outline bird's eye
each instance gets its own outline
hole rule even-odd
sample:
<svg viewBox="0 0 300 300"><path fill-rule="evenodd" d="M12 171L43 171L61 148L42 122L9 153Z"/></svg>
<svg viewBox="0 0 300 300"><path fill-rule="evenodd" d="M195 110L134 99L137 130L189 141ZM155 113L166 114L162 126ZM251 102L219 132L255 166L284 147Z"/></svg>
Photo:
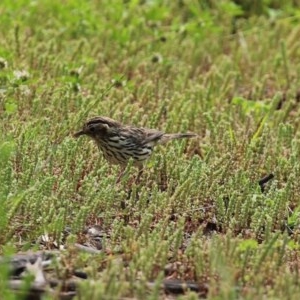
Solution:
<svg viewBox="0 0 300 300"><path fill-rule="evenodd" d="M95 133L95 128L96 127L92 126L89 128L89 131L93 133L94 131Z"/></svg>

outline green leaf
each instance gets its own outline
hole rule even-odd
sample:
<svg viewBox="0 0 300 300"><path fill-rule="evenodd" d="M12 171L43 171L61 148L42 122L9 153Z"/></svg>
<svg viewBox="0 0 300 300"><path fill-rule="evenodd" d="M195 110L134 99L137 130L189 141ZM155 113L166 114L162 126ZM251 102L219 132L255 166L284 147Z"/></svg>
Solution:
<svg viewBox="0 0 300 300"><path fill-rule="evenodd" d="M7 162L13 154L15 149L15 143L12 141L6 141L1 144L0 145L0 165L3 162Z"/></svg>
<svg viewBox="0 0 300 300"><path fill-rule="evenodd" d="M246 251L248 249L257 249L258 247L258 242L256 240L250 239L248 239L243 241L239 244L238 249L241 251Z"/></svg>
<svg viewBox="0 0 300 300"><path fill-rule="evenodd" d="M16 112L18 108L17 104L12 102L6 102L4 105L5 110L8 115L12 114Z"/></svg>

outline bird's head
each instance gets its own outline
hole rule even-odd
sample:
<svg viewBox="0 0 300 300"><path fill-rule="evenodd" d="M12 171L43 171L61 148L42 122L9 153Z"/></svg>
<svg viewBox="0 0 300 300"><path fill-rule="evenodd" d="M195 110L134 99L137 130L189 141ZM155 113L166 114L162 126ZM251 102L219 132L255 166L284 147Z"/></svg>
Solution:
<svg viewBox="0 0 300 300"><path fill-rule="evenodd" d="M98 136L100 138L106 135L111 131L120 127L121 123L107 117L94 117L86 122L85 124L84 122L83 128L74 134L74 137L77 138L83 135L86 135L91 137L92 138L97 139Z"/></svg>

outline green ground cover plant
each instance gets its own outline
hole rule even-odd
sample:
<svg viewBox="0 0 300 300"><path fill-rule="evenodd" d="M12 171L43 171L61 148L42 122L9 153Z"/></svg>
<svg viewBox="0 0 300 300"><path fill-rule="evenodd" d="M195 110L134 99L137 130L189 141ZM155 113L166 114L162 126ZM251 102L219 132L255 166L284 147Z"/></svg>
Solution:
<svg viewBox="0 0 300 300"><path fill-rule="evenodd" d="M0 5L0 245L1 258L6 258L18 253L61 250L60 259L50 265L44 276L67 281L78 269L88 274L88 279L78 282L75 299L199 299L300 299L299 275L300 147L299 125L300 109L299 63L300 47L300 7L298 1L195 1L80 0L57 1L2 0ZM126 175L116 184L119 168L108 164L89 139L74 139L73 135L90 116L107 116L128 124L158 129L168 132L196 132L200 138L172 142L166 146L157 148L148 162L140 183L133 182L137 170L129 164ZM73 245L86 243L88 238L84 230L95 225L102 230L100 250L98 254L82 253ZM0 263L0 283L3 299L20 299L20 295L9 288L9 267ZM187 288L176 296L161 287L168 280L196 284L198 289ZM44 299L61 299L62 285L55 295L45 292ZM265 184L260 186L259 181L269 173L275 176ZM23 290L29 289L32 278L25 276Z"/></svg>

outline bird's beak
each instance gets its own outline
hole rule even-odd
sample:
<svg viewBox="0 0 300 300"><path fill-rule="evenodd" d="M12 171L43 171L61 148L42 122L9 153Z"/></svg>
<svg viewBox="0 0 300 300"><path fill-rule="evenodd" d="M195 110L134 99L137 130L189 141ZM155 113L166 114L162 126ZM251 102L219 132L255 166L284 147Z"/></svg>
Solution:
<svg viewBox="0 0 300 300"><path fill-rule="evenodd" d="M86 133L82 130L81 130L77 132L73 135L74 138L78 138L80 136L85 134Z"/></svg>

